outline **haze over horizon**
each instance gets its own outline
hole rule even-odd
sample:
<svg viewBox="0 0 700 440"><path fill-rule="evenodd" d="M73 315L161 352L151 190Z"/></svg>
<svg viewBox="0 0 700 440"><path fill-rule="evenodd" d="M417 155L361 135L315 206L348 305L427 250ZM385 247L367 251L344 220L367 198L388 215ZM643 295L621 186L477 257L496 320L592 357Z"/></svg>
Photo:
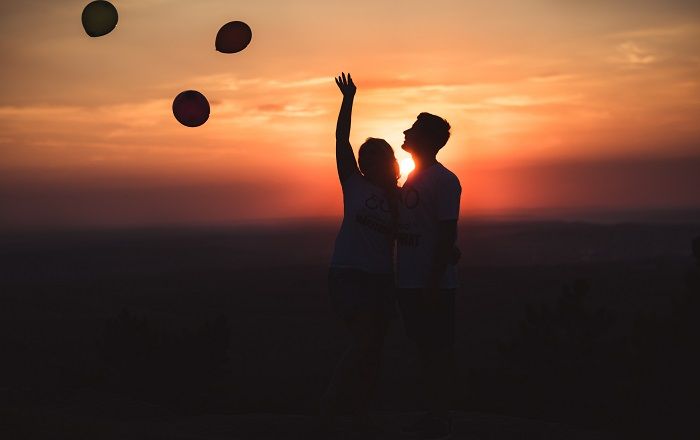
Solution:
<svg viewBox="0 0 700 440"><path fill-rule="evenodd" d="M332 77L342 71L351 72L358 86L351 139L356 149L367 136L386 138L402 160L402 133L422 110L438 114L451 121L453 136L437 158L459 175L463 185L462 210L464 215L586 211L700 208L700 2L675 0L559 2L546 0L488 2L452 0L390 2L386 1L329 2L317 0L247 2L160 0L113 1L121 16L117 28L108 36L92 39L81 29L80 14L87 1L30 2L13 1L0 3L0 88L0 226L146 225L164 223L220 223L272 218L341 216L342 202L334 164L334 129L340 98ZM207 124L193 129L178 125L170 109L173 97L190 88L206 94L213 110ZM243 20L253 28L253 42L240 54L226 55L214 51L214 36L221 25L232 20Z"/></svg>

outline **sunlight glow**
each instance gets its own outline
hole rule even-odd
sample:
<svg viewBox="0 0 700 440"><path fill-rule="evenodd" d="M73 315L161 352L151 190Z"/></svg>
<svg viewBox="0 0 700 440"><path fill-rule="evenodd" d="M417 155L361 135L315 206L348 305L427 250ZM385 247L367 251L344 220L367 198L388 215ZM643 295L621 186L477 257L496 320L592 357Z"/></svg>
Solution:
<svg viewBox="0 0 700 440"><path fill-rule="evenodd" d="M415 164L411 157L407 157L407 158L402 159L399 164L400 169L401 177L405 179L411 171L413 171L415 167Z"/></svg>

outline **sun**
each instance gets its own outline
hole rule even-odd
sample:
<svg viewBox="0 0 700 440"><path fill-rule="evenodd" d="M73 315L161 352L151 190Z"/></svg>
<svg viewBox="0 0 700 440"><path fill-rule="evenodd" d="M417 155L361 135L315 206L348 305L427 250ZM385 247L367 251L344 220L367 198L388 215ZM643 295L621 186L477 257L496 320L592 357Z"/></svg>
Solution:
<svg viewBox="0 0 700 440"><path fill-rule="evenodd" d="M411 157L409 157L402 159L399 163L400 173L402 177L407 177L410 172L414 170L415 166L415 164Z"/></svg>

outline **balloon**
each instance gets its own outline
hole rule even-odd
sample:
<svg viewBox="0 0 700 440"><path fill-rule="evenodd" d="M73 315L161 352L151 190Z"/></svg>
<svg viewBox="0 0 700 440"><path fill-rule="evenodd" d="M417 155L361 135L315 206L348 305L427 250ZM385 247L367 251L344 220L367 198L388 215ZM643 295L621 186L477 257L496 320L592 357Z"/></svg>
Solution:
<svg viewBox="0 0 700 440"><path fill-rule="evenodd" d="M220 52L229 54L239 52L246 48L251 41L252 37L252 30L246 23L239 21L232 21L221 27L217 34L215 44L216 50Z"/></svg>
<svg viewBox="0 0 700 440"><path fill-rule="evenodd" d="M82 15L82 24L87 34L91 37L97 37L105 35L109 33L116 27L118 20L118 13L115 7L107 1L98 0L90 2L84 9Z"/></svg>
<svg viewBox="0 0 700 440"><path fill-rule="evenodd" d="M205 96L197 91L189 90L181 92L174 100L172 107L175 118L182 124L188 127L197 127L203 124L208 120L210 112L210 106Z"/></svg>

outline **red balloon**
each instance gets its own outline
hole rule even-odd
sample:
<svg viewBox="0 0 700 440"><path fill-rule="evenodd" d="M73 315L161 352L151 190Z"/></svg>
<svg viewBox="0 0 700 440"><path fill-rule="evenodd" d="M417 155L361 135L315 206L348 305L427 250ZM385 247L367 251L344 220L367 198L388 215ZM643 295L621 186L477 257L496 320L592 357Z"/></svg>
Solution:
<svg viewBox="0 0 700 440"><path fill-rule="evenodd" d="M247 24L241 21L232 21L221 27L216 36L215 46L217 51L228 54L240 52L248 46L252 39L252 30Z"/></svg>
<svg viewBox="0 0 700 440"><path fill-rule="evenodd" d="M202 125L208 120L210 113L210 106L205 96L197 91L190 90L181 92L174 100L172 107L173 113L176 119L182 124L188 127L197 127Z"/></svg>

